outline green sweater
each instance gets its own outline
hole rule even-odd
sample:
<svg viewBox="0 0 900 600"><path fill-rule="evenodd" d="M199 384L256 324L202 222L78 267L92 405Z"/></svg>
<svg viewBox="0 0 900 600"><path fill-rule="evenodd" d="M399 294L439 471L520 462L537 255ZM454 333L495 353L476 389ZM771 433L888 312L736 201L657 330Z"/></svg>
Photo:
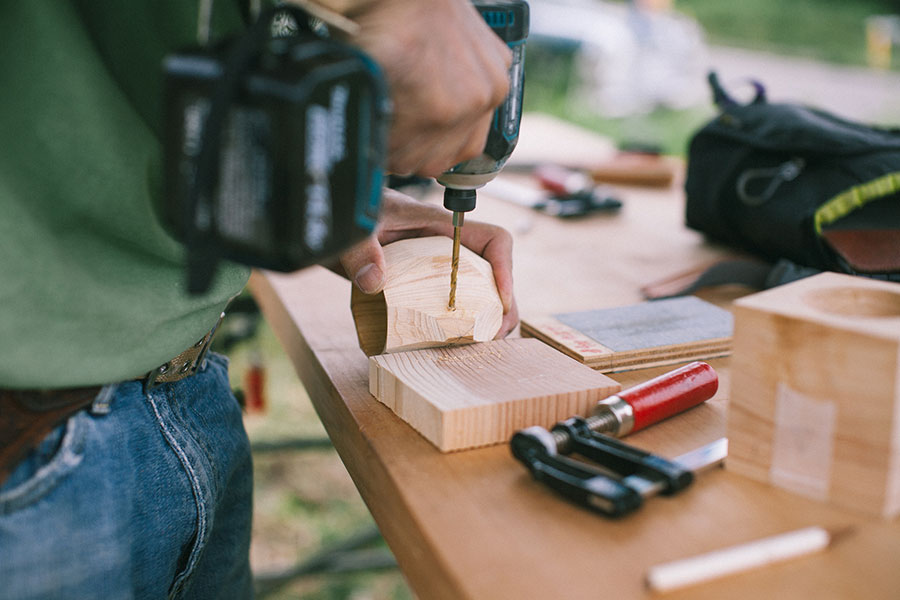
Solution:
<svg viewBox="0 0 900 600"><path fill-rule="evenodd" d="M140 376L181 352L207 332L230 297L242 290L249 271L229 263L220 268L210 292L196 298L185 293L184 250L162 227L154 209L162 192L160 128L162 113L160 64L165 53L195 41L197 4L183 0L64 0L4 2L0 14L0 83L0 212L0 388L68 387L106 383ZM214 29L218 34L239 20L234 2L217 1Z"/></svg>

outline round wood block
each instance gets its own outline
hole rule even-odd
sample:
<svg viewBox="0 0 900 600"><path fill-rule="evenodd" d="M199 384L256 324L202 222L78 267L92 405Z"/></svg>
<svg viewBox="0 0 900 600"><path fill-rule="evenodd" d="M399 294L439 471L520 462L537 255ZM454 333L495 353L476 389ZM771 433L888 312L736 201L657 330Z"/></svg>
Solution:
<svg viewBox="0 0 900 600"><path fill-rule="evenodd" d="M490 263L467 248L461 246L455 310L449 308L452 239L441 236L396 241L384 247L386 266L386 283L382 293L371 295L363 294L354 285L351 297L351 307L361 348L369 356L394 352L491 340L501 328L503 311Z"/></svg>

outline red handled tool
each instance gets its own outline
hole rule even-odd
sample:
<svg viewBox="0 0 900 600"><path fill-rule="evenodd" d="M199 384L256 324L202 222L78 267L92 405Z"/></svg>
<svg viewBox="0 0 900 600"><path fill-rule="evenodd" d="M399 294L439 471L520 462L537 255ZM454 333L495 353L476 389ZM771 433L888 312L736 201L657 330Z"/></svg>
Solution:
<svg viewBox="0 0 900 600"><path fill-rule="evenodd" d="M594 407L592 416L588 418L589 427L593 431L619 437L623 437L700 404L713 397L719 387L717 373L709 364L697 361L689 364L633 387L601 401Z"/></svg>
<svg viewBox="0 0 900 600"><path fill-rule="evenodd" d="M592 179L585 173L551 164L543 164L535 168L534 174L543 188L559 196L567 196L593 189L595 185Z"/></svg>
<svg viewBox="0 0 900 600"><path fill-rule="evenodd" d="M512 454L528 467L534 477L573 500L609 516L621 516L639 507L645 498L658 494L673 495L693 483L693 473L708 466L722 462L727 452L727 443L724 439L671 461L623 443L609 436L621 437L702 403L714 395L718 387L717 374L707 363L694 362L598 402L589 418L574 417L558 423L549 431L541 427L532 427L516 432L511 441ZM598 464L603 470L595 469L585 463L561 455L576 453Z"/></svg>
<svg viewBox="0 0 900 600"><path fill-rule="evenodd" d="M553 216L564 217L575 217L598 211L605 212L615 211L622 207L622 202L614 196L608 186L598 186L587 174L555 165L540 165L535 170L534 174L543 189L549 192L553 195L535 208Z"/></svg>

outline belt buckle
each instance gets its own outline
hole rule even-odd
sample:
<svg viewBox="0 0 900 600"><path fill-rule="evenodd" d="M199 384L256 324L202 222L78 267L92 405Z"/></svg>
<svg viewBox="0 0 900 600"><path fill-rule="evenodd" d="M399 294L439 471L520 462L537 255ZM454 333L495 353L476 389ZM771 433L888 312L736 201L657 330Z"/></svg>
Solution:
<svg viewBox="0 0 900 600"><path fill-rule="evenodd" d="M178 381L194 374L202 366L211 345L212 340L226 313L222 312L214 326L207 334L191 347L187 349L177 356L149 372L144 379L144 392L149 391L162 384Z"/></svg>

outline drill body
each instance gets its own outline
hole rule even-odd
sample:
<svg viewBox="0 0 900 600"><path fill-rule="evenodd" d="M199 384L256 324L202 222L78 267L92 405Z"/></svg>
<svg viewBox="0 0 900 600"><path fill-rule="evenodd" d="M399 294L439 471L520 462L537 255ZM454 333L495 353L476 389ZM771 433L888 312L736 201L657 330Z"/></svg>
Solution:
<svg viewBox="0 0 900 600"><path fill-rule="evenodd" d="M516 145L521 121L524 86L524 67L525 45L529 28L529 7L526 0L475 0L473 4L491 28L512 49L513 59L509 72L510 86L506 99L495 111L482 155L458 164L438 177L437 181L445 187L443 204L445 208L453 212L454 239L451 269L451 282L449 308L455 309L456 276L458 269L460 234L464 221L464 214L474 209L476 205L476 190L492 180L503 167Z"/></svg>

